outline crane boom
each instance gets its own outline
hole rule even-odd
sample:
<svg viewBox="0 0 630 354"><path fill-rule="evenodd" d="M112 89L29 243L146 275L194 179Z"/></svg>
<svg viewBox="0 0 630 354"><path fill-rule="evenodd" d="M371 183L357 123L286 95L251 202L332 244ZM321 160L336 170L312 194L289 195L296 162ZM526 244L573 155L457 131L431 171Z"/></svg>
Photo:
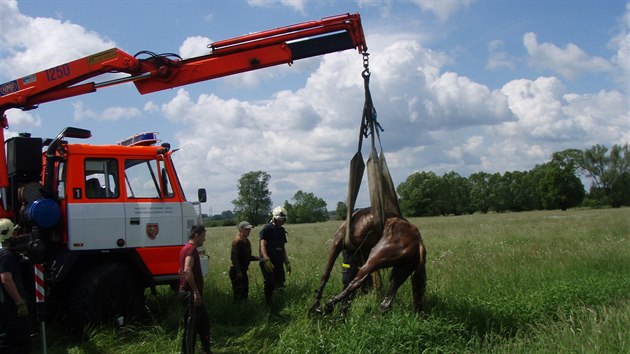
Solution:
<svg viewBox="0 0 630 354"><path fill-rule="evenodd" d="M212 79L281 64L290 64L296 60L354 48L363 54L367 49L359 14L344 14L246 35L213 43L208 46L210 50L209 54L187 59L175 58L163 55L155 55L142 59L131 55L117 48L113 48L38 72L0 85L0 116L4 116L5 111L11 108L19 108L25 110L37 108L38 104L93 92L100 88L132 81L141 95ZM93 82L81 83L89 79L107 73L123 73L128 75L118 79L97 83Z"/></svg>

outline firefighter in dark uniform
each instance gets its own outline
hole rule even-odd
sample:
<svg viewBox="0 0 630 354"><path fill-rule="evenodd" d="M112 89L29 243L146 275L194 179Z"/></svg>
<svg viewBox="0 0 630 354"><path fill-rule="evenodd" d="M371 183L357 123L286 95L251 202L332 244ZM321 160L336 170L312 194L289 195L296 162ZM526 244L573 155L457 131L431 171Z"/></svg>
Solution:
<svg viewBox="0 0 630 354"><path fill-rule="evenodd" d="M360 249L358 250L348 250L344 248L342 251L343 264L342 262L342 277L343 289L346 289L357 274L359 269L367 258ZM372 273L365 278L360 287L360 288L364 294L370 291L374 287ZM342 313L347 312L350 306L351 299L355 297L356 291L352 295L345 299L345 300L342 304Z"/></svg>
<svg viewBox="0 0 630 354"><path fill-rule="evenodd" d="M259 251L260 253L259 262L264 280L264 292L266 304L271 307L272 305L272 298L273 292L277 289L283 289L285 281L285 269L289 275L291 272L291 265L289 261L285 247L287 240L286 231L283 226L286 221L287 216L285 208L278 207L273 210L271 222L262 227L260 234Z"/></svg>
<svg viewBox="0 0 630 354"><path fill-rule="evenodd" d="M18 260L12 250L12 240L15 228L13 222L8 219L4 218L0 220L0 353L29 353L31 345L30 340L30 326L29 309L26 298L26 293L22 279L20 268Z"/></svg>

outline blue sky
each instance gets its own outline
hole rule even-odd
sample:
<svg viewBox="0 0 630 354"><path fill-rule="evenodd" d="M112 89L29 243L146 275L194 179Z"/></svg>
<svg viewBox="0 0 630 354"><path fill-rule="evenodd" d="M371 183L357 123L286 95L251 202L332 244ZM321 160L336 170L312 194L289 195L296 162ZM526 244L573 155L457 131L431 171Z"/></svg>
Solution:
<svg viewBox="0 0 630 354"><path fill-rule="evenodd" d="M380 138L396 186L416 171L433 171L439 175L453 170L465 177L476 172L524 171L549 160L551 153L569 148L585 149L595 144L609 145L630 143L628 31L630 5L625 1L456 0L302 1L283 0L219 1L130 0L126 1L26 1L0 0L0 82L4 82L116 46L132 55L141 50L178 53L185 57L203 54L209 42L348 12L361 14L370 54L371 92L384 131ZM298 189L325 199L330 210L346 198L348 163L355 152L363 102L362 57L351 50L274 67L143 96L130 84L111 87L92 94L49 103L31 111L8 110L9 136L30 131L34 136L53 137L67 125L92 129L94 144L110 144L138 132L153 131L179 150L175 155L179 173L189 198L198 187L206 187L210 200L203 212L219 213L233 208L231 201L237 197L236 182L244 172L263 170L271 175L270 188L274 205L289 201ZM362 189L357 205L369 204L366 187Z"/></svg>

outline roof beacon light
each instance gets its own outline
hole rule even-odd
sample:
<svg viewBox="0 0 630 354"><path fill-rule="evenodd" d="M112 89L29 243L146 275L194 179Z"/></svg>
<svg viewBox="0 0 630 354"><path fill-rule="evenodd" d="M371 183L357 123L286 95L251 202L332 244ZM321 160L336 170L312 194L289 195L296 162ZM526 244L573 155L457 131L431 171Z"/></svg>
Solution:
<svg viewBox="0 0 630 354"><path fill-rule="evenodd" d="M145 132L143 133L136 134L128 138L122 140L117 143L118 145L127 146L152 146L160 140L157 137L158 132Z"/></svg>

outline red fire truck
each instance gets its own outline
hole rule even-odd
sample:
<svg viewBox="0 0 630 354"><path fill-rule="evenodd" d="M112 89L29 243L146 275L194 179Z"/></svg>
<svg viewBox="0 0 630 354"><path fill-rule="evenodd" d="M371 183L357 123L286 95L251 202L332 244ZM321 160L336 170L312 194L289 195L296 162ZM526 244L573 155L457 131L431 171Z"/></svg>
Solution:
<svg viewBox="0 0 630 354"><path fill-rule="evenodd" d="M90 131L68 126L52 139L37 138L25 133L7 140L0 150L0 218L8 218L21 227L19 238L23 256L30 264L25 270L33 275L33 264L42 265L47 308L81 321L106 321L129 322L143 309L145 288L161 284L174 284L178 279L178 252L187 241L188 229L198 221L194 203L187 201L171 158L174 152L167 143L159 144L155 133L142 133L112 145L92 145L75 141L92 137ZM133 56L114 48L44 70L0 85L0 123L5 130L8 125L5 111L14 108L30 111L42 103L94 92L105 87L130 82L143 94L281 64L290 64L296 60L354 48L365 55L367 49L359 14L345 14L223 40L209 45L209 54L184 60L174 55L158 55L144 51ZM107 73L122 73L122 77L98 83L88 80ZM206 201L205 190L199 189L198 202ZM0 128L0 138L4 141L4 131Z"/></svg>

